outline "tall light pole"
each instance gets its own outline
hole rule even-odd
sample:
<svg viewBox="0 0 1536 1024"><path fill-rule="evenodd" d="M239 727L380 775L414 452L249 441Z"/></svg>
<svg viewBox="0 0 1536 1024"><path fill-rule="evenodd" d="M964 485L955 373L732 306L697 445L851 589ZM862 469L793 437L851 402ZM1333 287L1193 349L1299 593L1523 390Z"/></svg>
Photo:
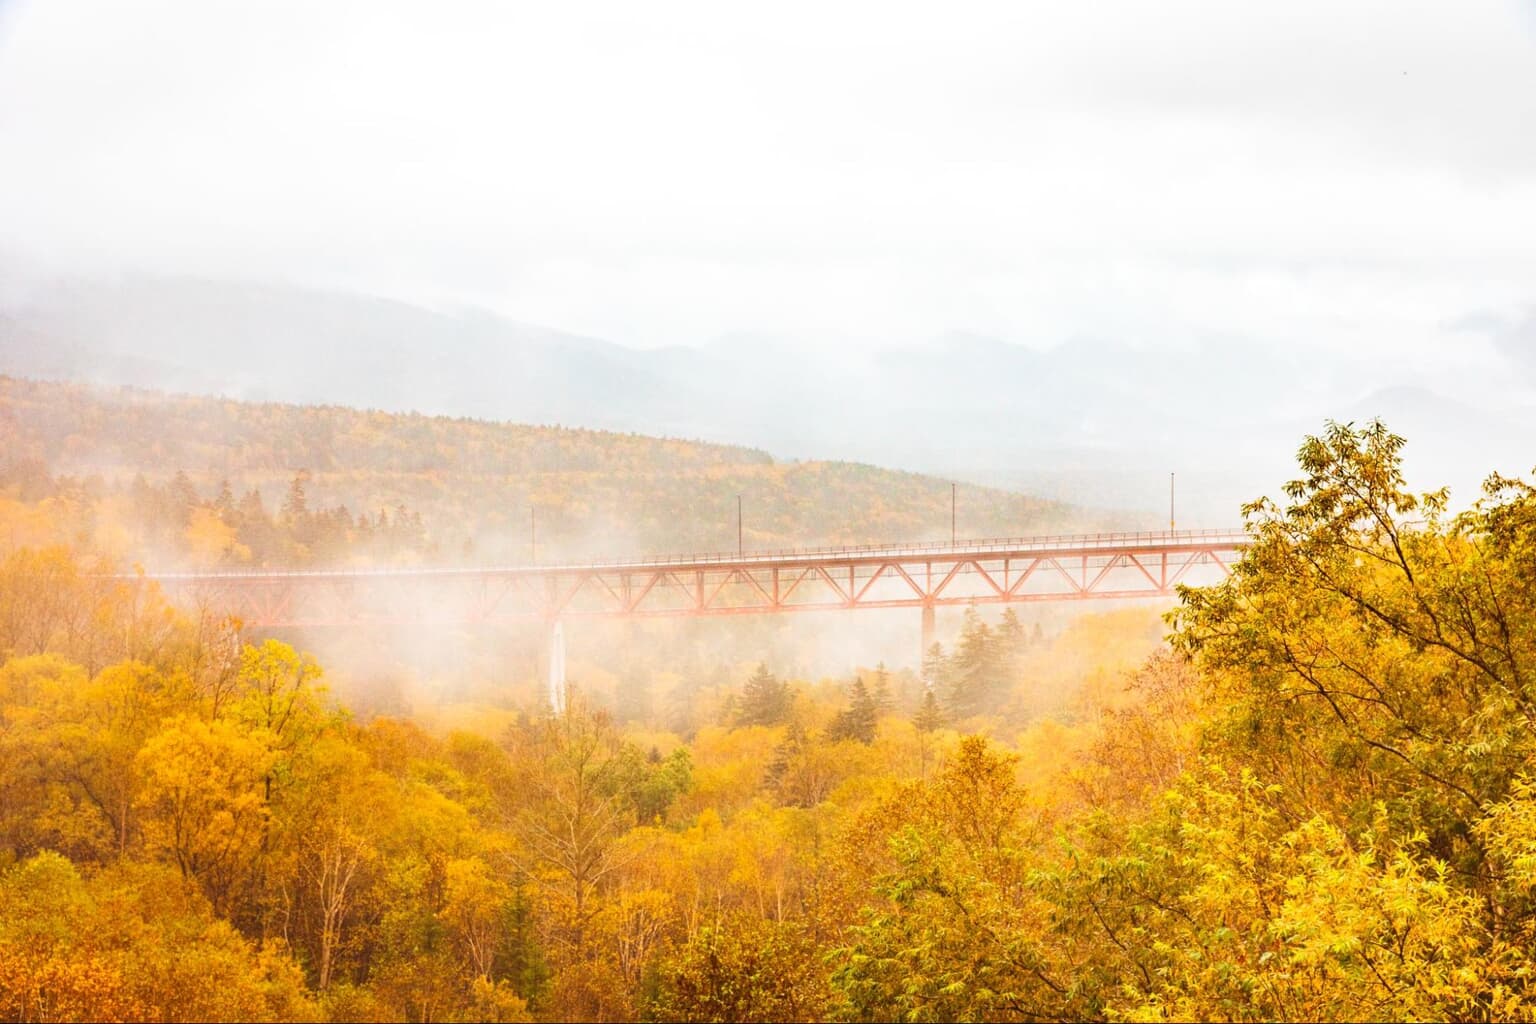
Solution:
<svg viewBox="0 0 1536 1024"><path fill-rule="evenodd" d="M1175 531L1176 527L1174 498L1175 492L1175 474L1170 471L1170 532Z"/></svg>
<svg viewBox="0 0 1536 1024"><path fill-rule="evenodd" d="M739 559L743 554L742 509L742 496L738 493L737 498L738 555Z"/></svg>
<svg viewBox="0 0 1536 1024"><path fill-rule="evenodd" d="M951 540L952 548L956 543L956 493L957 485L952 482L951 487Z"/></svg>

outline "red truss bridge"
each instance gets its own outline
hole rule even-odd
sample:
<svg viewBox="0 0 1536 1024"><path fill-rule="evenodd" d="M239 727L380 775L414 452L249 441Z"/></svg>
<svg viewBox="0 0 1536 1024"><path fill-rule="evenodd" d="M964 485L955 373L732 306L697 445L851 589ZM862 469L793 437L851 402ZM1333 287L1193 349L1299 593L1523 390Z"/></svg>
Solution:
<svg viewBox="0 0 1536 1024"><path fill-rule="evenodd" d="M1023 602L1168 598L1179 583L1212 583L1224 577L1250 538L1241 530L1203 530L1004 538L950 543L825 548L727 554L695 554L612 561L484 568L436 568L170 573L147 573L175 599L235 615L252 629L561 620L595 617L725 616L811 611L922 608L926 644L936 607Z"/></svg>

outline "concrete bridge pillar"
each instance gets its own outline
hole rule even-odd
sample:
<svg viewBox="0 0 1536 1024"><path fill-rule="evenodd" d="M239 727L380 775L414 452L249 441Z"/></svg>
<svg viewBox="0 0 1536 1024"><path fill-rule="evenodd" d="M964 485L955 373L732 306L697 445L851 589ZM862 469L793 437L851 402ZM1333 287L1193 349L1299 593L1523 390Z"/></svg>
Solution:
<svg viewBox="0 0 1536 1024"><path fill-rule="evenodd" d="M919 653L918 666L920 670L929 650L934 642L936 630L936 610L934 605L930 603L924 603L921 609L921 648Z"/></svg>
<svg viewBox="0 0 1536 1024"><path fill-rule="evenodd" d="M566 708L566 684L565 645L562 623L556 619L552 625L549 644L549 659L548 696L551 709L555 715L562 715Z"/></svg>

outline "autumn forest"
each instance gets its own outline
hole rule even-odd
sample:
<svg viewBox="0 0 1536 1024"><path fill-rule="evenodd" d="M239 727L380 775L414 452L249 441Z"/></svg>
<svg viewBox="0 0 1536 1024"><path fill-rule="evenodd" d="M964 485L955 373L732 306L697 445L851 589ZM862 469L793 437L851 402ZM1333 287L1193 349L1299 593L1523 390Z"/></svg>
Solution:
<svg viewBox="0 0 1536 1024"><path fill-rule="evenodd" d="M569 708L553 715L526 667L496 667L517 637L426 636L422 644L463 665L446 683L402 653L387 694L379 665L297 632L257 636L217 607L183 607L131 573L135 563L200 567L435 564L521 556L528 506L544 511L553 551L720 549L734 542L733 495L755 496L749 546L919 539L949 517L947 483L848 463L781 463L754 449L585 431L0 380L0 1019L513 1021L1531 1019L1536 1009L1536 487L1494 475L1479 498L1407 490L1402 440L1382 424L1326 424L1299 444L1295 479L1241 509L1252 544L1224 584L1183 589L1176 604L1056 614L973 607L920 660L807 674L755 625L735 625L729 654L712 654L687 632L623 633L573 673ZM965 526L978 535L1140 525L998 490L974 489Z"/></svg>

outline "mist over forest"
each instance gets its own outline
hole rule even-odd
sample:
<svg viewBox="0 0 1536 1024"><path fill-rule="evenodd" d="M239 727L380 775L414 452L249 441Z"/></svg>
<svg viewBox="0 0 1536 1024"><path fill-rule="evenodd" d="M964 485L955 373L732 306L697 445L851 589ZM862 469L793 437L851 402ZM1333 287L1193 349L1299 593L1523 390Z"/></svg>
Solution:
<svg viewBox="0 0 1536 1024"><path fill-rule="evenodd" d="M1181 504L1191 525L1234 526L1235 508L1283 476L1294 439L1326 418L1348 421L1384 417L1418 441L1409 470L1426 485L1452 484L1469 501L1487 470L1523 471L1523 439L1536 432L1536 370L1530 365L1530 324L1473 317L1444 327L1446 345L1477 353L1477 366L1418 366L1344 348L1306 354L1238 339L1192 336L1171 350L1127 335L1005 338L953 331L924 340L846 350L771 337L644 349L515 321L483 309L437 309L355 293L249 281L139 274L61 277L12 260L12 288L0 293L0 372L258 401L336 404L368 409L638 433L754 447L781 459L853 461L953 478L1151 520L1163 519L1169 472L1182 474ZM1459 454L1470 443L1485 450L1488 465L1472 469Z"/></svg>
<svg viewBox="0 0 1536 1024"><path fill-rule="evenodd" d="M196 453L233 477L281 458L283 438L369 496L369 451L409 437L452 463L523 456L523 474L552 452L657 467L625 488L636 508L698 478L775 465L758 452L636 437L184 397L6 378L0 538L0 787L0 1006L17 1019L190 1016L253 1019L738 1019L1341 1018L1390 1005L1394 1016L1524 1016L1532 743L1523 684L1531 655L1532 487L1494 477L1474 511L1452 515L1445 494L1403 490L1400 438L1381 426L1332 425L1304 441L1285 498L1248 507L1248 550L1220 583L1179 587L1178 602L958 607L939 617L930 647L920 648L911 610L570 623L557 702L548 624L442 623L424 602L417 623L252 628L214 602L178 603L153 580L118 569L143 551L211 572L264 562L370 569L437 559L435 516L485 500L461 488L424 514L401 505L372 514L309 501L310 475L295 474L276 510L227 484L201 493L185 470L153 478L135 461ZM832 472L830 505L799 510L848 530L922 476ZM550 508L573 504L590 467L533 473ZM1072 508L997 494L992 515L1075 516ZM462 488L464 482L423 465L427 479Z"/></svg>
<svg viewBox="0 0 1536 1024"><path fill-rule="evenodd" d="M948 5L623 3L11 0L0 3L0 1021L357 1021L1536 1021L1536 49L1530 0L1456 3L970 0Z"/></svg>

